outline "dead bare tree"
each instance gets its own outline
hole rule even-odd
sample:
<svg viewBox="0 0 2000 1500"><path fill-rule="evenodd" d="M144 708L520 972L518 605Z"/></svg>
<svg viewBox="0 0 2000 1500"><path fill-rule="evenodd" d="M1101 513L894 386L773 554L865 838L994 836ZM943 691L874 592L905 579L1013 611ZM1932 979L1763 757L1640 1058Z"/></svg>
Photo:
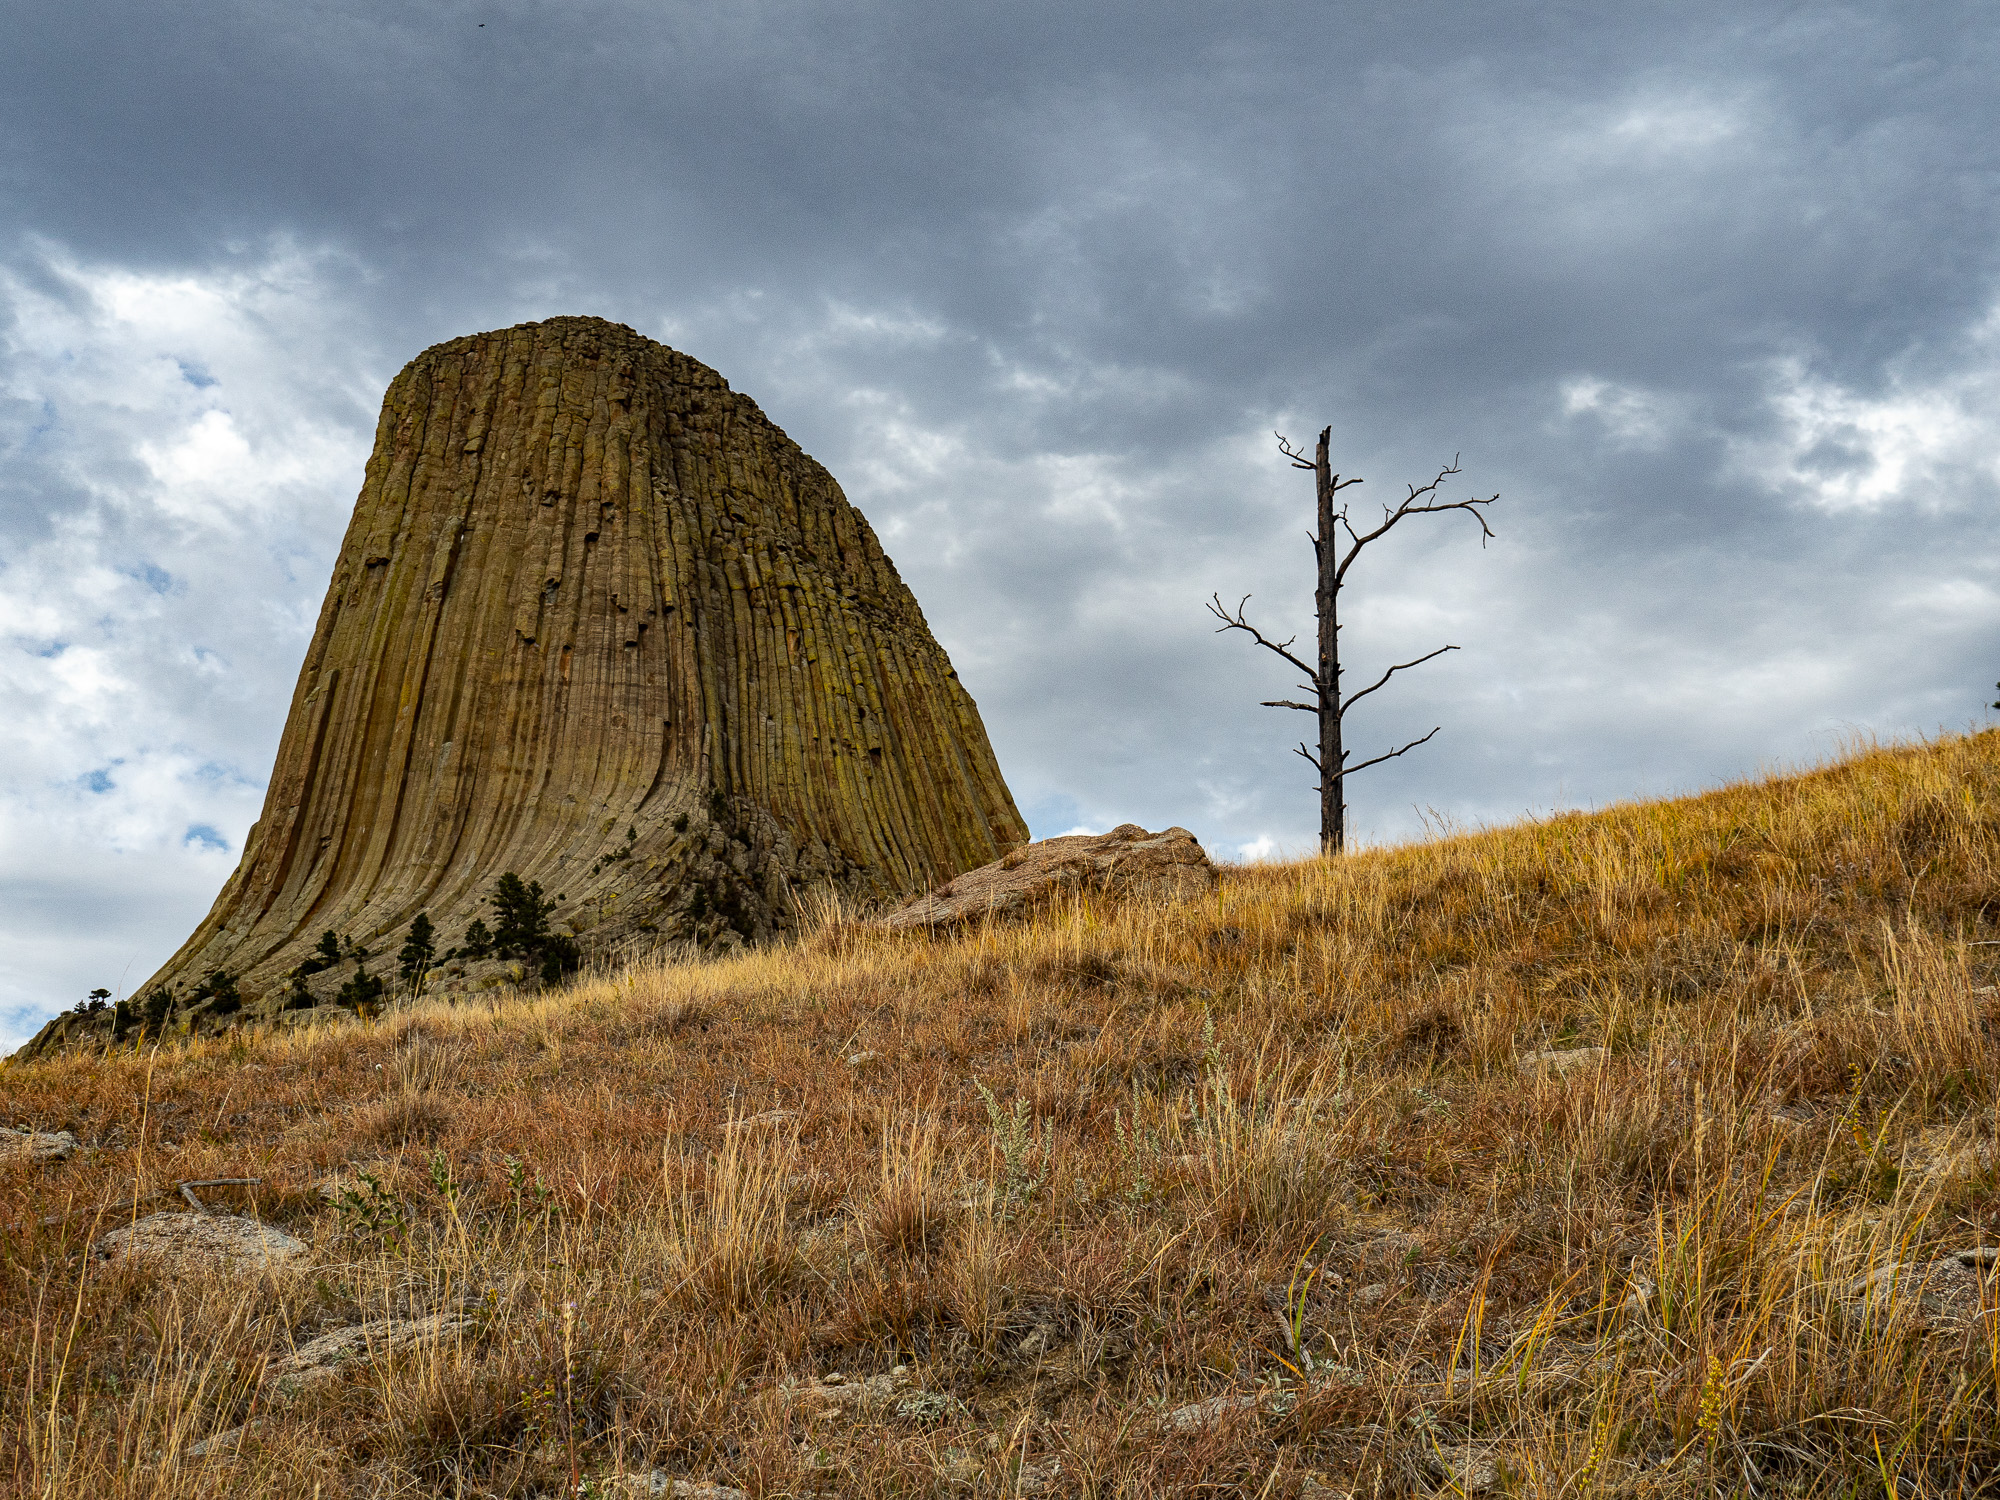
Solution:
<svg viewBox="0 0 2000 1500"><path fill-rule="evenodd" d="M1460 472L1455 459L1424 486L1409 486L1406 499L1392 508L1384 506L1382 523L1363 533L1351 523L1345 503L1335 510L1336 495L1363 480L1335 475L1329 465L1330 426L1321 431L1312 460L1277 433L1280 450L1295 468L1315 473L1318 533L1311 536L1317 560L1316 610L1318 626L1317 667L1309 665L1290 649L1297 636L1279 643L1268 638L1244 616L1247 594L1232 613L1215 593L1207 607L1222 623L1217 633L1239 629L1307 675L1302 687L1313 701L1267 700L1261 705L1316 713L1319 728L1317 754L1303 742L1295 750L1320 773L1322 851L1334 855L1345 847L1345 778L1404 754L1431 739L1442 726L1398 748L1351 766L1343 742L1343 718L1355 704L1384 686L1397 673L1459 648L1448 644L1412 660L1392 665L1366 689L1343 696L1339 644L1339 593L1358 554L1410 515L1458 510L1473 516L1482 531L1482 545L1494 536L1480 508L1496 502L1499 495L1446 502L1439 497L1445 481ZM1345 530L1348 543L1343 551L1335 527Z"/></svg>

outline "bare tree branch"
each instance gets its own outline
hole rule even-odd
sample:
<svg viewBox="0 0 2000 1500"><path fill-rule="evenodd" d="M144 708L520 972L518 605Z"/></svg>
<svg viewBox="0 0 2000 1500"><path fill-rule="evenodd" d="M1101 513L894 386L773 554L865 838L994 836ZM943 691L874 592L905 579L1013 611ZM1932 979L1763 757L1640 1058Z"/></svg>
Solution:
<svg viewBox="0 0 2000 1500"><path fill-rule="evenodd" d="M1281 454L1290 460L1295 468L1311 471L1315 469L1315 462L1302 451L1293 447L1283 434L1274 432L1280 448Z"/></svg>
<svg viewBox="0 0 2000 1500"><path fill-rule="evenodd" d="M1479 508L1496 502L1499 495L1448 502L1431 503L1424 497L1435 497L1446 479L1461 472L1456 457L1452 463L1441 468L1437 476L1425 486L1409 486L1409 495L1394 508L1384 507L1384 518L1381 524L1367 533L1358 533L1348 520L1344 508L1338 519L1347 527L1352 541L1346 557L1337 566L1336 581L1344 581L1345 573L1363 547L1382 536L1407 516L1459 510L1471 515L1482 529L1482 545L1495 536Z"/></svg>
<svg viewBox="0 0 2000 1500"><path fill-rule="evenodd" d="M1351 766L1343 766L1342 775L1347 776L1387 760L1395 758L1425 743L1440 730L1440 725L1424 736L1405 745L1398 749Z"/></svg>
<svg viewBox="0 0 2000 1500"><path fill-rule="evenodd" d="M1243 617L1243 609L1250 595L1244 595L1233 615L1222 606L1217 592L1206 606L1213 615L1223 621L1216 634L1233 628L1249 633L1258 644L1279 655L1316 681L1317 675L1314 668L1288 650L1296 636L1281 643L1271 641Z"/></svg>
<svg viewBox="0 0 2000 1500"><path fill-rule="evenodd" d="M1408 669L1450 651L1460 649L1454 645L1447 645L1414 660L1392 666L1374 683L1368 687L1345 697L1336 712L1343 716L1357 701L1384 686L1397 671Z"/></svg>
<svg viewBox="0 0 2000 1500"><path fill-rule="evenodd" d="M1324 775L1324 770L1319 757L1311 752L1302 742L1294 751L1305 759Z"/></svg>
<svg viewBox="0 0 2000 1500"><path fill-rule="evenodd" d="M1285 708L1314 713L1319 711L1318 706L1295 702L1288 700L1268 700L1260 702L1260 706Z"/></svg>

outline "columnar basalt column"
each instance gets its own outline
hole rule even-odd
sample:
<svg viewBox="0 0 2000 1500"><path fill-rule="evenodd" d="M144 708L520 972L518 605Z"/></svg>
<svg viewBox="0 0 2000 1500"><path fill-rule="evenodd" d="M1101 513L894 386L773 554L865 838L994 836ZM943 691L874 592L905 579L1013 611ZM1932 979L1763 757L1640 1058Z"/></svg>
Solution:
<svg viewBox="0 0 2000 1500"><path fill-rule="evenodd" d="M283 978L329 928L383 953L422 910L452 942L508 870L564 898L558 913L595 951L756 940L790 927L795 893L820 885L864 901L919 891L993 859L1027 837L974 705L874 533L831 476L713 370L623 326L591 318L562 318L454 340L423 352L390 385L357 504L292 702L262 815L209 917L140 994L229 970L252 1013L275 1006Z"/></svg>

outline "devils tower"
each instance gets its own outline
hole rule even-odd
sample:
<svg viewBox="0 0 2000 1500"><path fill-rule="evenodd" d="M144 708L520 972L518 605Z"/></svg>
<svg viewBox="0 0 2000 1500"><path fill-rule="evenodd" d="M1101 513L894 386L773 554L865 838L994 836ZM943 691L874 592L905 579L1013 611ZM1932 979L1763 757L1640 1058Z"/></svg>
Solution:
<svg viewBox="0 0 2000 1500"><path fill-rule="evenodd" d="M141 992L182 991L215 969L236 976L246 1013L274 1009L287 976L328 929L383 956L420 911L452 943L506 871L562 897L555 915L601 956L675 942L711 946L770 936L793 923L793 894L821 886L862 901L918 891L993 859L1027 837L974 705L876 536L830 474L713 370L618 323L569 316L453 340L418 355L389 386L357 504L297 683L261 816L208 918Z"/></svg>

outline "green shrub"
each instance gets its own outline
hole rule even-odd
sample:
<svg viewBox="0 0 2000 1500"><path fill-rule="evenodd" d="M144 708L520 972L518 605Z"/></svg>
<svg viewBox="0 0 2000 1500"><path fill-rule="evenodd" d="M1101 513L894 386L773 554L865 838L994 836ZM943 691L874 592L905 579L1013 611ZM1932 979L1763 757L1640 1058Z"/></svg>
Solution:
<svg viewBox="0 0 2000 1500"><path fill-rule="evenodd" d="M426 913L420 912L412 921L409 934L398 956L400 976L405 982L415 984L431 966L435 951L434 927Z"/></svg>
<svg viewBox="0 0 2000 1500"><path fill-rule="evenodd" d="M359 1015L372 1014L385 990L384 980L368 975L364 964L358 963L355 972L342 987L337 996L338 1003L353 1010Z"/></svg>
<svg viewBox="0 0 2000 1500"><path fill-rule="evenodd" d="M342 943L338 933L329 929L322 936L313 955L300 963L297 970L299 975L308 976L330 969L342 960Z"/></svg>

